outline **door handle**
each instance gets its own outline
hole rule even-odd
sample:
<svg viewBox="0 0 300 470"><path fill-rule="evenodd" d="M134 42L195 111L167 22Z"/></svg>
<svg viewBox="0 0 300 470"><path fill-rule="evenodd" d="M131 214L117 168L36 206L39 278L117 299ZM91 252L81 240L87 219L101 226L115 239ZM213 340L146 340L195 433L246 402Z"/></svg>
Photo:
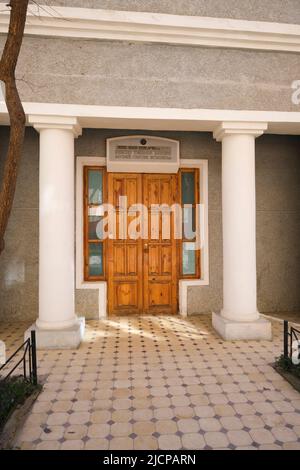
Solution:
<svg viewBox="0 0 300 470"><path fill-rule="evenodd" d="M149 252L149 247L147 243L145 244L144 245L144 252L147 253Z"/></svg>

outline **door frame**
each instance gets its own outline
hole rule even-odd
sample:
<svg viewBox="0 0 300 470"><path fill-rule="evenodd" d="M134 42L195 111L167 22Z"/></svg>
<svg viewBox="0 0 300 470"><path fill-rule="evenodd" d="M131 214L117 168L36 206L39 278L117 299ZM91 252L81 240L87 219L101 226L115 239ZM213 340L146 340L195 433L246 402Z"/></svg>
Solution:
<svg viewBox="0 0 300 470"><path fill-rule="evenodd" d="M98 304L97 309L97 318L106 318L108 314L107 303L107 281L95 282L88 282L84 280L84 262L83 249L84 245L83 234L83 166L106 166L106 157L84 156L76 156L76 251L75 255L76 269L75 287L79 290L84 291L93 290L97 291ZM186 317L188 313L188 291L189 287L205 287L210 285L209 255L208 196L208 159L198 158L200 159L180 159L180 167L185 168L199 168L200 172L200 202L203 206L203 222L202 227L203 249L201 253L201 278L194 280L179 280L178 284L179 312L181 316Z"/></svg>

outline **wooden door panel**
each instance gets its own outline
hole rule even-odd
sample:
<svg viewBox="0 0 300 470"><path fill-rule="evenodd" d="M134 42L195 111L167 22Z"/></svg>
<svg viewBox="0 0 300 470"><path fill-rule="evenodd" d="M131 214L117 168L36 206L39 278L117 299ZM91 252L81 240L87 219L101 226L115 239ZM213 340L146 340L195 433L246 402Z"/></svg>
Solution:
<svg viewBox="0 0 300 470"><path fill-rule="evenodd" d="M159 200L160 200L159 196L160 190L160 182L158 178L152 178L152 180L148 179L146 189L147 193L147 204L149 208L152 204L159 204Z"/></svg>
<svg viewBox="0 0 300 470"><path fill-rule="evenodd" d="M161 189L160 204L165 204L170 205L168 204L172 203L172 188L170 182L166 180L162 180L161 183Z"/></svg>
<svg viewBox="0 0 300 470"><path fill-rule="evenodd" d="M160 274L160 246L151 244L149 248L148 265L148 274L151 276ZM146 269L146 266L143 267Z"/></svg>
<svg viewBox="0 0 300 470"><path fill-rule="evenodd" d="M117 178L113 178L113 186L112 184L113 189L113 193L112 202L115 208L118 208L119 206L119 198L120 196L124 196L125 192L125 182L123 178L119 178L115 177Z"/></svg>
<svg viewBox="0 0 300 470"><path fill-rule="evenodd" d="M173 234L173 215L169 215L171 236L164 237L162 226L164 215L159 209L154 216L150 211L151 205L161 205L166 204L170 206L176 201L177 193L177 176L170 175L108 174L108 202L114 205L116 209L116 240L108 240L108 305L110 314L151 313L155 314L164 313L170 314L177 313L177 244ZM136 218L137 214L132 213L127 214L119 205L119 196L127 196L127 207L141 202L148 207L148 240L139 239L135 240L124 237L132 220ZM123 230L118 229L121 218ZM151 215L156 223L151 224Z"/></svg>
<svg viewBox="0 0 300 470"><path fill-rule="evenodd" d="M115 228L116 240L126 240L126 236L128 224L128 217L126 211L121 210L117 210L115 214Z"/></svg>
<svg viewBox="0 0 300 470"><path fill-rule="evenodd" d="M119 196L127 196L127 203L128 207L142 201L142 180L141 175L119 174L108 174L108 202L116 207L116 238L108 240L108 308L110 314L118 314L141 313L143 308L142 259L142 245L141 240L132 240L127 237L129 223L132 219L132 216L127 214L127 211L120 207L119 200ZM120 230L120 221L122 221Z"/></svg>
<svg viewBox="0 0 300 470"><path fill-rule="evenodd" d="M130 283L124 282L116 282L114 288L115 286L115 308L127 308L138 309L137 283L135 282Z"/></svg>
<svg viewBox="0 0 300 470"><path fill-rule="evenodd" d="M125 276L126 274L126 245L124 244L114 244L113 248L114 264L114 276Z"/></svg>
<svg viewBox="0 0 300 470"><path fill-rule="evenodd" d="M161 226L160 222L161 216L159 212L154 210L152 213L151 220L149 216L148 227L149 238L152 244L156 241L154 240L160 240L160 234L161 236L160 230Z"/></svg>
<svg viewBox="0 0 300 470"><path fill-rule="evenodd" d="M128 244L126 248L127 250L127 257L126 255L127 263L127 275L130 276L137 276L139 275L138 270L138 259L139 255L138 251L138 245L136 244Z"/></svg>
<svg viewBox="0 0 300 470"><path fill-rule="evenodd" d="M174 215L167 209L176 201L177 189L177 177L174 175L144 175L143 179L144 197L144 203L148 208L148 214L149 240L144 245L144 311L148 313L167 313L172 314L177 312L177 244L174 238ZM169 230L163 231L163 221L166 213L169 219ZM150 211L152 204L159 205L161 209L154 213ZM168 206L165 212L161 206L164 204Z"/></svg>
<svg viewBox="0 0 300 470"><path fill-rule="evenodd" d="M139 202L138 189L138 182L136 178L128 178L126 182L126 194L127 198L128 208L133 205L138 203Z"/></svg>
<svg viewBox="0 0 300 470"><path fill-rule="evenodd" d="M149 289L149 301L150 307L160 308L159 307L169 308L172 302L172 297L171 292L172 288L171 283L167 281L155 282L150 281L148 285Z"/></svg>
<svg viewBox="0 0 300 470"><path fill-rule="evenodd" d="M172 274L172 246L168 245L164 245L162 246L161 247L161 274L163 275L167 275L171 276Z"/></svg>

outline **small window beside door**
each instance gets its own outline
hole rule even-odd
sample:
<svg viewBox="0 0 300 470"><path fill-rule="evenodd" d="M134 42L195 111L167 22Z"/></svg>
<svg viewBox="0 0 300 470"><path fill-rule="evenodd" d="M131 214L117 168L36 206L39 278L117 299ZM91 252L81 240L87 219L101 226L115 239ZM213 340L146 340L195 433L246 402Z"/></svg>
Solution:
<svg viewBox="0 0 300 470"><path fill-rule="evenodd" d="M197 210L199 202L199 170L197 169L184 168L180 170L179 180L180 186L180 194L182 210L182 235L183 233L182 241L180 245L180 277L183 279L196 279L200 278L200 251L197 247L196 242L196 230L200 228L197 219L199 216L199 211Z"/></svg>
<svg viewBox="0 0 300 470"><path fill-rule="evenodd" d="M97 167L84 167L84 257L85 261L84 274L85 281L97 281L105 279L105 243L102 232L101 221L104 215L103 210L103 205L106 199L105 192L105 169Z"/></svg>

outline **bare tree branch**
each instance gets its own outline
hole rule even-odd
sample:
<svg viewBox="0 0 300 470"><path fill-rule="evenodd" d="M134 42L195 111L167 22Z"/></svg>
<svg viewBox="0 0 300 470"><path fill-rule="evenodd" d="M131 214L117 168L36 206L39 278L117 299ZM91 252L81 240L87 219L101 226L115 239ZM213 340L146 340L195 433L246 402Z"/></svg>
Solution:
<svg viewBox="0 0 300 470"><path fill-rule="evenodd" d="M9 142L0 192L0 255L4 248L4 237L12 207L15 192L19 163L21 159L23 142L25 133L25 115L16 84L15 72L23 39L29 0L10 0L8 5L11 9L9 29L6 41L0 62L0 80L4 82L5 86L5 99L10 120L10 131Z"/></svg>

